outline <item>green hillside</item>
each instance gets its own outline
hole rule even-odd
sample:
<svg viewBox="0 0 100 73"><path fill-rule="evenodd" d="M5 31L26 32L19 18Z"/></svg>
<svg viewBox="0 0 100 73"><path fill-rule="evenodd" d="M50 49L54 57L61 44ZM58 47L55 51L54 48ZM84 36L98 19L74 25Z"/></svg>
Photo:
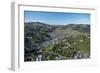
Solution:
<svg viewBox="0 0 100 73"><path fill-rule="evenodd" d="M25 46L24 51L24 61L40 61L55 60L59 60L76 59L85 59L90 58L90 25L88 24L77 24L61 25L52 25L44 23L38 22L30 22L28 23L24 23L24 48Z"/></svg>

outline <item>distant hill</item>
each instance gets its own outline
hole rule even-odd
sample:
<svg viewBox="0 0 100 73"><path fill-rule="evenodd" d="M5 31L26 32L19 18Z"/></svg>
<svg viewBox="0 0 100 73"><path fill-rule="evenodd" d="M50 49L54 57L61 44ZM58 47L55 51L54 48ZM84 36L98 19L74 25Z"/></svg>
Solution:
<svg viewBox="0 0 100 73"><path fill-rule="evenodd" d="M31 29L33 27L38 27L37 30L40 26L41 28L40 29L44 28L48 30L51 28L63 28L61 29L65 28L66 29L71 28L73 30L81 32L90 32L90 25L88 24L74 24L60 25L56 25L48 24L40 22L28 22L24 23L25 25L25 27L29 27Z"/></svg>
<svg viewBox="0 0 100 73"><path fill-rule="evenodd" d="M39 53L40 49L42 49L48 47L51 43L52 45L54 41L55 42L56 39L56 42L61 44L63 45L65 45L61 47L65 47L64 46L67 47L66 46L65 42L63 43L59 43L63 41L61 40L65 41L69 42L73 41L75 43L73 40L77 41L75 40L78 39L76 40L80 40L82 39L78 36L81 36L85 38L89 40L88 38L89 37L90 39L90 25L88 24L76 24L60 25L53 25L40 22L26 22L28 23L24 23L24 36L25 44L24 42L25 46L25 61L29 61L33 60L31 59L36 60L35 57L35 56L39 54L40 52ZM87 36L85 37L85 35L88 35L88 37ZM71 39L68 41L67 40L67 39ZM74 43L70 43L71 45ZM59 55L62 56L62 55L63 54ZM64 58L66 58L65 55ZM54 53L53 50L52 52ZM45 57L44 60L46 59ZM33 55L34 57L32 57Z"/></svg>
<svg viewBox="0 0 100 73"><path fill-rule="evenodd" d="M73 28L75 30L81 32L90 32L90 25L88 24L69 24L68 26Z"/></svg>

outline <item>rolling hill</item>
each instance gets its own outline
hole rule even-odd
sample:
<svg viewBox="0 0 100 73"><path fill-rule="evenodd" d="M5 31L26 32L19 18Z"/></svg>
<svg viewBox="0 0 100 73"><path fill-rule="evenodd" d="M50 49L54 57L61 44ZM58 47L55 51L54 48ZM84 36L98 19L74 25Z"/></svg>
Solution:
<svg viewBox="0 0 100 73"><path fill-rule="evenodd" d="M90 25L88 24L75 24L59 25L54 25L38 22L26 22L28 23L24 23L24 41L25 39L24 46L25 48L24 49L25 53L24 51L24 61L41 61L54 60L58 60L75 59L85 59L90 58Z"/></svg>

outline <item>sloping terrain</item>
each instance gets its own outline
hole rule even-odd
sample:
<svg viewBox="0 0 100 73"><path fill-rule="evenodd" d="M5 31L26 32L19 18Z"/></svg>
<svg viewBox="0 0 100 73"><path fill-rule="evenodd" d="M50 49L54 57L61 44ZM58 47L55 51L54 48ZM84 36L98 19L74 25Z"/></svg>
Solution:
<svg viewBox="0 0 100 73"><path fill-rule="evenodd" d="M85 59L90 57L90 25L86 24L76 24L60 25L52 25L39 22L27 22L29 23L24 23L24 41L25 39L24 45L25 49L23 50L25 51L24 54L24 61L38 61L53 60L57 60L74 59Z"/></svg>

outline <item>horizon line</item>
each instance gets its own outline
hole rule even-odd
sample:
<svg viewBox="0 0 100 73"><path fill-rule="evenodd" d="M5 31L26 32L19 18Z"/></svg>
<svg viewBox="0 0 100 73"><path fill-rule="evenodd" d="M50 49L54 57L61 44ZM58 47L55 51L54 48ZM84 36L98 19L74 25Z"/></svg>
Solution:
<svg viewBox="0 0 100 73"><path fill-rule="evenodd" d="M83 23L71 23L59 24L54 24L43 22L36 21L38 22L34 21L36 22L32 21L34 22L23 22L26 23L41 23L49 25L72 25L70 24L79 25L91 25L87 23L81 24Z"/></svg>

